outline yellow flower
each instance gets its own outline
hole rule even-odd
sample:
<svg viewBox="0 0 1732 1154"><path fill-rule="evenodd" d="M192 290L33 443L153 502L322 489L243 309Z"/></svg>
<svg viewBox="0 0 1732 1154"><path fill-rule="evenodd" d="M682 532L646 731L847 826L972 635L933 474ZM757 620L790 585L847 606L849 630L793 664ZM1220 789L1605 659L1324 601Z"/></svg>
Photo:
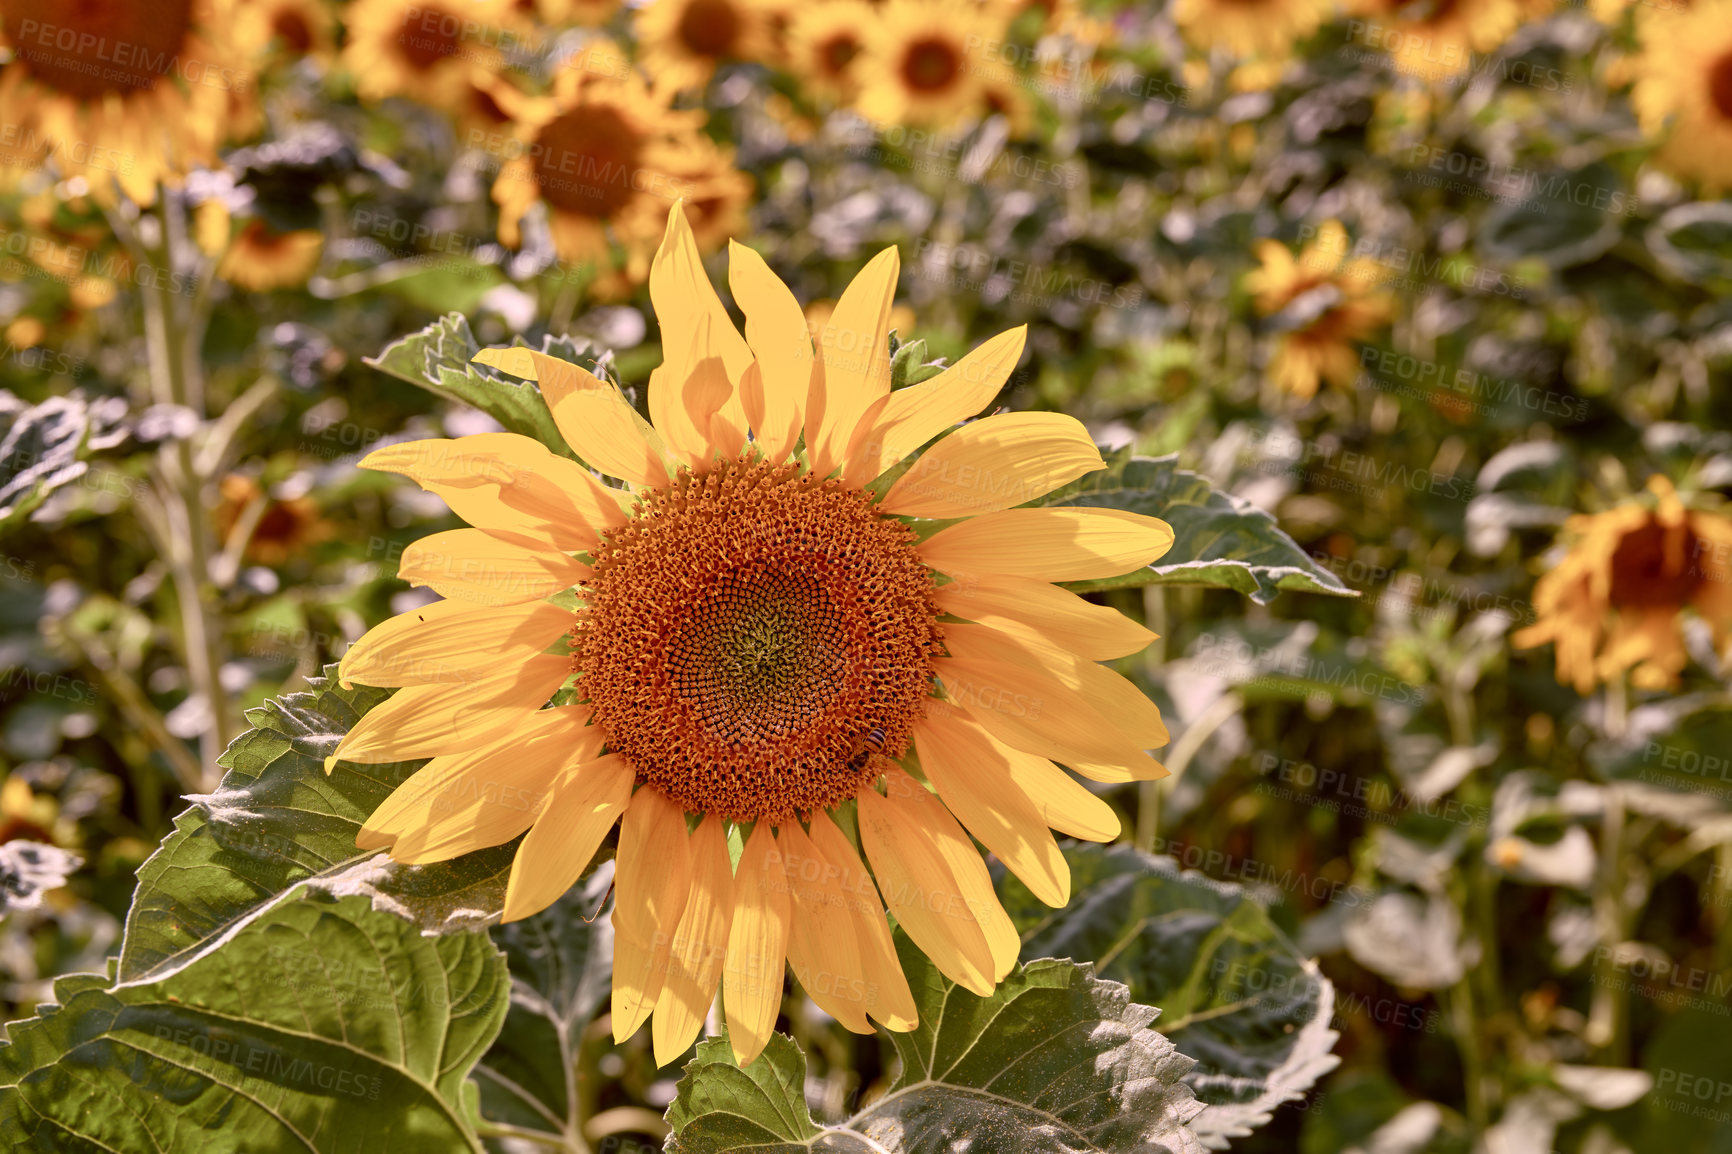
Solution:
<svg viewBox="0 0 1732 1154"><path fill-rule="evenodd" d="M808 96L835 104L845 104L853 100L859 90L858 63L867 31L881 17L867 0L833 0L833 2L803 5L794 9L787 35L788 70L798 79Z"/></svg>
<svg viewBox="0 0 1732 1154"><path fill-rule="evenodd" d="M607 22L620 7L622 0L518 0L519 6L533 8L536 15L543 23L550 25L562 25L573 24L588 27L597 27Z"/></svg>
<svg viewBox="0 0 1732 1154"><path fill-rule="evenodd" d="M504 0L448 0L430 3L425 0L353 0L342 18L347 40L342 61L355 78L356 92L365 101L377 101L400 95L453 113L467 108L476 82L496 73L502 64L501 46L521 45L526 34L523 14Z"/></svg>
<svg viewBox="0 0 1732 1154"><path fill-rule="evenodd" d="M1415 5L1409 0L1349 0L1348 9L1366 23L1366 47L1386 49L1396 71L1430 80L1450 80L1474 68L1474 53L1490 53L1503 44L1523 23L1540 19L1556 7L1556 0L1436 0L1428 5Z"/></svg>
<svg viewBox="0 0 1732 1154"><path fill-rule="evenodd" d="M250 51L259 56L277 55L285 60L298 60L305 57L327 60L333 55L335 39L334 19L324 0L242 0L237 17L237 39Z"/></svg>
<svg viewBox="0 0 1732 1154"><path fill-rule="evenodd" d="M256 217L246 222L230 243L217 269L217 276L241 288L257 292L294 287L304 284L317 266L322 250L323 234L315 229L278 232Z"/></svg>
<svg viewBox="0 0 1732 1154"><path fill-rule="evenodd" d="M635 28L643 65L658 87L678 92L706 84L719 63L728 60L758 59L769 51L768 10L759 0L653 0L636 13Z"/></svg>
<svg viewBox="0 0 1732 1154"><path fill-rule="evenodd" d="M192 166L216 163L216 151L228 131L241 132L252 122L252 78L232 42L233 0L113 0L100 4L68 4L47 0L3 0L0 4L11 61L0 74L0 108L7 109L6 120L30 136L21 156L36 152L68 176L82 177L96 195L107 197L114 185L140 204L153 202L158 182L176 180Z"/></svg>
<svg viewBox="0 0 1732 1154"><path fill-rule="evenodd" d="M305 495L278 499L269 497L255 480L243 474L230 473L220 481L220 501L214 515L219 538L225 543L243 520L250 519L244 557L266 566L280 566L295 558L304 556L310 547L331 539L337 528L322 516L315 500Z"/></svg>
<svg viewBox="0 0 1732 1154"><path fill-rule="evenodd" d="M609 231L628 251L648 254L670 203L683 194L702 200L703 242L717 246L737 223L750 190L749 180L732 168L731 157L698 131L704 117L702 110L675 111L653 93L614 46L596 44L559 72L551 98L515 100L515 155L502 166L491 195L500 208L500 238L510 246L521 244L521 220L536 203L545 204L556 249L565 261L606 266L610 262Z"/></svg>
<svg viewBox="0 0 1732 1154"><path fill-rule="evenodd" d="M61 820L57 801L50 794L37 795L23 777L9 772L0 791L0 844L17 839L70 847L75 843L67 824Z"/></svg>
<svg viewBox="0 0 1732 1154"><path fill-rule="evenodd" d="M357 844L409 863L441 860L522 835L504 901L507 921L544 909L576 881L618 821L612 1025L621 1041L653 1015L654 1054L666 1064L693 1042L720 984L732 1045L741 1063L760 1053L781 1007L785 961L817 1004L854 1032L915 1027L915 1006L891 945L884 904L945 975L983 995L1011 968L1019 946L970 833L1050 905L1068 901L1069 871L1048 828L1100 841L1118 834L1114 811L1053 762L1099 781L1126 782L1165 775L1145 751L1169 740L1158 711L1129 680L1096 663L1141 650L1151 633L1050 583L1126 573L1162 555L1173 537L1165 522L1113 509L1016 507L1103 465L1076 420L1052 413L997 414L951 430L992 402L1021 354L1025 329L997 335L932 380L891 393L886 329L900 266L894 248L877 255L847 288L816 343L792 294L753 250L732 245L728 287L746 319L743 339L705 276L691 232L676 204L648 280L665 356L646 388L651 427L616 388L576 366L522 347L484 351L476 360L538 383L571 450L624 489L525 437L504 433L391 445L363 463L412 477L475 527L429 536L405 550L399 576L447 598L379 624L344 655L340 680L403 687L347 733L332 758L375 763L432 757L368 818ZM864 486L940 435L880 497Z"/></svg>
<svg viewBox="0 0 1732 1154"><path fill-rule="evenodd" d="M855 72L864 86L856 106L861 115L880 124L907 123L947 128L984 109L987 79L997 78L1005 66L985 54L985 46L1004 43L1006 30L1002 11L984 9L970 0L886 0L878 19L870 25Z"/></svg>
<svg viewBox="0 0 1732 1154"><path fill-rule="evenodd" d="M1724 650L1732 633L1732 517L1686 508L1667 479L1657 476L1647 483L1652 501L1635 500L1603 513L1571 517L1564 530L1574 541L1564 559L1535 584L1534 607L1538 620L1512 637L1513 645L1520 648L1556 643L1556 677L1584 694L1629 670L1638 689L1674 688L1687 660L1680 617L1691 606L1711 625L1717 648Z"/></svg>
<svg viewBox="0 0 1732 1154"><path fill-rule="evenodd" d="M1666 135L1657 157L1660 163L1682 176L1698 179L1712 192L1732 187L1732 0L1698 0L1687 13L1667 13L1665 18L1642 22L1645 50L1630 62L1635 79L1631 101L1645 131L1652 136Z"/></svg>
<svg viewBox="0 0 1732 1154"><path fill-rule="evenodd" d="M1375 291L1384 274L1375 262L1362 258L1349 259L1350 247L1344 227L1334 220L1323 223L1311 244L1297 257L1277 241L1263 240L1256 247L1262 266L1246 275L1245 287L1255 294L1254 305L1262 316L1278 313L1312 292L1319 296L1317 313L1281 335L1269 367L1273 379L1280 388L1306 401L1315 395L1322 379L1346 388L1358 376L1358 356L1355 347L1391 318L1394 304L1388 294Z"/></svg>
<svg viewBox="0 0 1732 1154"><path fill-rule="evenodd" d="M1172 15L1190 43L1202 49L1221 47L1236 56L1286 58L1295 43L1310 36L1335 10L1334 0L1176 0Z"/></svg>

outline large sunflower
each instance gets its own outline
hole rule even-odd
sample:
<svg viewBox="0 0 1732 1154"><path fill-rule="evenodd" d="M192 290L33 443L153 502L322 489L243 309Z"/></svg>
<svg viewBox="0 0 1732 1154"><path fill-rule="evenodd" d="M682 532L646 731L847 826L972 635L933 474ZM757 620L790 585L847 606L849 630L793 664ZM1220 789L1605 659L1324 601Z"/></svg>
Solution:
<svg viewBox="0 0 1732 1154"><path fill-rule="evenodd" d="M760 59L770 53L769 8L760 0L653 0L636 12L635 30L645 67L658 86L677 91L703 86L711 78L717 65L728 60Z"/></svg>
<svg viewBox="0 0 1732 1154"><path fill-rule="evenodd" d="M991 402L1020 356L1025 331L1001 333L931 380L891 393L886 323L900 266L894 248L878 255L847 288L815 348L794 296L751 249L732 247L729 285L747 320L743 340L705 276L680 206L675 205L649 278L665 356L648 381L648 425L614 387L574 365L522 348L487 350L476 359L539 383L563 435L583 461L631 487L615 488L536 442L509 432L391 445L363 463L412 477L476 527L433 535L405 550L400 576L448 598L380 624L352 646L339 667L342 681L403 687L344 737L331 761L432 758L368 818L357 844L411 863L445 859L522 835L504 901L508 921L545 908L576 882L617 820L613 1035L623 1041L652 1015L656 1059L666 1064L693 1042L720 983L733 1049L742 1063L759 1054L779 1012L786 961L816 1003L854 1032L914 1027L915 1005L892 948L885 906L946 975L983 995L1011 968L1019 948L970 833L1050 905L1068 900L1069 871L1047 827L1101 841L1117 835L1114 812L1053 762L1100 781L1148 780L1166 772L1144 752L1168 741L1158 711L1131 682L1095 662L1140 650L1152 634L1049 583L1121 574L1161 556L1173 538L1165 522L1113 509L1015 507L1103 465L1081 424L1057 413L999 414L950 430ZM893 484L885 474L941 434Z"/></svg>
<svg viewBox="0 0 1732 1154"><path fill-rule="evenodd" d="M1312 242L1297 258L1287 247L1273 240L1260 241L1257 250L1262 265L1245 277L1245 287L1255 294L1254 305L1261 315L1277 314L1291 307L1304 314L1280 337L1269 370L1279 388L1308 401L1325 379L1342 388L1354 382L1360 366L1356 346L1391 318L1394 305L1389 295L1375 290L1385 274L1374 261L1351 257L1347 234L1339 221L1325 221Z"/></svg>
<svg viewBox="0 0 1732 1154"><path fill-rule="evenodd" d="M1176 0L1172 16L1191 43L1200 48L1223 47L1235 56L1284 58L1290 54L1295 43L1309 36L1335 12L1334 0Z"/></svg>
<svg viewBox="0 0 1732 1154"><path fill-rule="evenodd" d="M1717 648L1723 651L1732 635L1732 518L1686 507L1667 478L1656 476L1647 483L1652 500L1635 500L1602 513L1572 517L1564 531L1575 540L1564 559L1535 584L1534 607L1538 620L1511 638L1517 648L1556 643L1556 677L1584 693L1628 670L1638 688L1658 689L1674 687L1687 661L1680 618L1685 608L1694 608L1712 627Z"/></svg>
<svg viewBox="0 0 1732 1154"><path fill-rule="evenodd" d="M1006 41L1004 13L967 0L888 0L870 27L856 71L863 87L856 106L862 117L881 124L918 124L946 128L985 108L988 81L1001 78L1006 66L988 52L988 47Z"/></svg>
<svg viewBox="0 0 1732 1154"><path fill-rule="evenodd" d="M1700 0L1688 10L1643 23L1644 51L1631 62L1635 80L1631 100L1645 130L1652 135L1667 135L1657 157L1661 163L1681 175L1696 178L1715 191L1732 187L1732 0Z"/></svg>
<svg viewBox="0 0 1732 1154"><path fill-rule="evenodd" d="M214 163L226 130L250 121L252 76L231 41L232 0L92 0L74 5L45 0L0 0L5 43L13 58L0 75L0 103L10 124L28 126L35 146L67 176L81 176L99 196L115 185L140 204L153 201L158 182L173 180L193 166Z"/></svg>

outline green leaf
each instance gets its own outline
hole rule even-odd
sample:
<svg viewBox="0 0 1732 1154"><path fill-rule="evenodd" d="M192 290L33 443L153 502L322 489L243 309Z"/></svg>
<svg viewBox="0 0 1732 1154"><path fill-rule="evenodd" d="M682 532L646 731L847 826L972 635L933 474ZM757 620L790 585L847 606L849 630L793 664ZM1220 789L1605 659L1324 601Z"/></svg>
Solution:
<svg viewBox="0 0 1732 1154"><path fill-rule="evenodd" d="M597 915L613 879L613 862L606 862L558 902L536 915L493 929L494 941L505 950L513 982L511 1006L501 1033L475 1072L483 1119L545 1133L570 1150L583 1148L581 1095L575 1094L579 1051L587 1025L611 994L612 921Z"/></svg>
<svg viewBox="0 0 1732 1154"><path fill-rule="evenodd" d="M1128 847L1066 846L1072 877L1072 901L1059 911L1045 906L1007 873L999 888L1006 908L1024 937L1023 957L1051 955L1097 959L1101 975L1127 984L1133 997L1161 1008L1163 1030L1179 1051L1197 1061L1185 1079L1206 1107L1189 1126L1213 1150L1269 1121L1276 1106L1299 1098L1339 1061L1331 1052L1338 1035L1329 1025L1334 1011L1334 987L1241 888L1181 870L1172 859L1152 857Z"/></svg>
<svg viewBox="0 0 1732 1154"><path fill-rule="evenodd" d="M676 1154L699 1154L806 1147L845 1154L886 1154L953 1149L1015 1150L1022 1154L1084 1154L1099 1151L1181 1152L1199 1148L1185 1125L1199 1107L1181 1081L1192 1063L1150 1026L1157 1012L1132 1002L1124 985L1096 978L1091 966L1051 958L1018 966L987 1000L949 983L899 931L897 948L917 1003L920 1024L913 1032L891 1034L901 1066L887 1090L837 1127L818 1126L804 1102L805 1058L789 1038L774 1035L760 1058L744 1071L735 1065L725 1038L701 1042L666 1116L674 1132L666 1147Z"/></svg>
<svg viewBox="0 0 1732 1154"><path fill-rule="evenodd" d="M1722 694L1689 694L1646 703L1632 710L1622 736L1601 738L1587 745L1586 763L1600 780L1622 786L1627 801L1638 809L1688 826L1723 819L1732 809L1732 706Z"/></svg>
<svg viewBox="0 0 1732 1154"><path fill-rule="evenodd" d="M1646 233L1645 241L1652 254L1673 273L1692 283L1701 284L1732 279L1732 209L1732 205L1722 201L1687 202L1669 209Z"/></svg>
<svg viewBox="0 0 1732 1154"><path fill-rule="evenodd" d="M1214 489L1204 477L1177 468L1177 457L1141 458L1124 453L1111 458L1109 466L1043 498L1038 504L1120 509L1157 517L1171 525L1176 538L1170 551L1156 563L1124 576L1068 584L1069 588L1080 592L1151 585L1197 585L1235 590L1264 605L1283 589L1357 597L1337 576L1316 564L1277 524L1270 514L1240 499Z"/></svg>
<svg viewBox="0 0 1732 1154"><path fill-rule="evenodd" d="M946 366L941 358L930 362L926 360L928 350L924 338L898 344L892 335L891 386L893 390L917 384L943 372Z"/></svg>
<svg viewBox="0 0 1732 1154"><path fill-rule="evenodd" d="M401 338L364 363L448 399L473 406L497 420L507 430L531 437L556 452L569 456L570 452L537 385L518 381L489 367L475 364L470 359L481 350L462 314L453 312L417 333ZM564 337L545 337L539 351L576 363L589 346Z"/></svg>
<svg viewBox="0 0 1732 1154"><path fill-rule="evenodd" d="M113 397L86 398L78 391L31 406L6 390L0 390L0 529L24 519L54 491L88 473L87 459L93 452L116 446L130 434L124 399Z"/></svg>
<svg viewBox="0 0 1732 1154"><path fill-rule="evenodd" d="M386 855L357 849L354 838L367 817L421 762L369 766L341 762L326 776L322 761L359 717L388 697L386 690L360 686L348 691L336 684L334 666L308 682L310 691L272 700L246 714L254 728L236 738L218 762L229 770L214 793L192 797L194 805L176 819L175 830L141 868L120 957L120 974L124 981L158 978L187 963L281 893L297 884L331 893L361 895L433 932L477 928L499 914L513 850L511 845L482 850L448 862L413 867L392 862Z"/></svg>
<svg viewBox="0 0 1732 1154"><path fill-rule="evenodd" d="M42 1007L40 1017L8 1026L12 1044L0 1048L0 1134L6 1149L153 1154L165 1151L238 1154L294 1150L324 1154L480 1150L460 1107L465 1078L505 1017L508 982L504 959L481 933L429 938L401 919L372 910L367 901L297 890L240 925L222 947L156 981L112 984L98 975L78 975L55 983L60 1005Z"/></svg>

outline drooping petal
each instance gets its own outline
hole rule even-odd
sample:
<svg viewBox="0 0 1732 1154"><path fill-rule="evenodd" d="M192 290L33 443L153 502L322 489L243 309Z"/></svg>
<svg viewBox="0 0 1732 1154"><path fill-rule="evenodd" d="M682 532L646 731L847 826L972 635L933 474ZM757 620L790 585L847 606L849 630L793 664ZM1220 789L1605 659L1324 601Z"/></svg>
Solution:
<svg viewBox="0 0 1732 1154"><path fill-rule="evenodd" d="M693 1043L712 1004L727 954L727 942L733 914L732 870L722 818L708 814L688 839L693 878L685 908L673 933L667 975L657 999L652 1028L653 1048L658 1065L670 1064Z"/></svg>
<svg viewBox="0 0 1732 1154"><path fill-rule="evenodd" d="M1070 880L1069 867L1038 810L1012 780L1009 763L979 725L935 701L924 720L915 725L915 743L924 771L950 811L1042 901L1056 908L1068 903Z"/></svg>
<svg viewBox="0 0 1732 1154"><path fill-rule="evenodd" d="M840 871L829 877L827 864L797 822L789 822L776 830L777 849L785 872L792 905L787 959L804 991L818 1006L852 1032L866 1034L874 1032L867 1018L865 966L853 922L844 908L846 901L858 899L858 895L844 895L840 887Z"/></svg>
<svg viewBox="0 0 1732 1154"><path fill-rule="evenodd" d="M881 251L850 282L818 336L817 359L823 366L808 394L806 435L814 471L822 477L844 464L857 426L873 403L890 392L889 319L900 268L899 252L893 247Z"/></svg>
<svg viewBox="0 0 1732 1154"><path fill-rule="evenodd" d="M539 384L562 436L577 455L595 468L636 486L658 486L667 482L666 449L652 428L640 417L616 386L601 380L579 366L523 347L483 350L472 359Z"/></svg>
<svg viewBox="0 0 1732 1154"><path fill-rule="evenodd" d="M892 1031L912 1031L918 1024L917 1009L893 944L886 913L871 878L850 842L828 815L815 815L810 832L810 842L831 867L840 871L839 885L846 898L843 909L852 923L860 951L866 985L864 1006L868 1014Z"/></svg>
<svg viewBox="0 0 1732 1154"><path fill-rule="evenodd" d="M693 870L683 812L656 789L645 787L633 794L621 823L615 881L616 897L612 920L615 933L614 977L611 1004L614 1040L619 1043L634 1034L656 1005L667 974L674 927L679 924L691 887Z"/></svg>
<svg viewBox="0 0 1732 1154"><path fill-rule="evenodd" d="M514 857L506 894L503 922L512 922L539 912L554 903L581 877L608 832L619 819L630 798L634 775L631 767L616 755L608 754L591 761L569 764L555 782L546 807L536 820Z"/></svg>
<svg viewBox="0 0 1732 1154"><path fill-rule="evenodd" d="M859 793L857 810L861 841L888 908L918 946L948 978L984 997L990 996L995 983L993 952L962 888L926 827L924 811L913 800L890 800L869 788Z"/></svg>
<svg viewBox="0 0 1732 1154"><path fill-rule="evenodd" d="M351 645L339 663L339 681L346 687L355 681L378 686L402 686L452 682L477 682L496 676L501 664L521 662L542 653L574 624L572 611L544 602L483 608L463 602L445 601L422 606L381 622Z"/></svg>
<svg viewBox="0 0 1732 1154"><path fill-rule="evenodd" d="M729 1036L736 1062L744 1067L758 1057L772 1032L782 1001L791 917L789 885L770 825L759 821L746 843L734 877L734 912L727 945L727 958L723 979L723 996Z"/></svg>
<svg viewBox="0 0 1732 1154"><path fill-rule="evenodd" d="M1021 356L1026 338L1027 326L1019 326L988 339L938 376L891 393L884 407L868 422L862 421L851 440L846 478L851 485L865 484L946 430L979 413L997 396Z"/></svg>
<svg viewBox="0 0 1732 1154"><path fill-rule="evenodd" d="M729 286L746 319L746 339L755 357L760 376L763 404L761 416L751 417L759 448L771 462L783 460L793 451L803 427L805 405L812 375L813 351L803 311L790 290L755 251L730 240L729 251Z"/></svg>
<svg viewBox="0 0 1732 1154"><path fill-rule="evenodd" d="M966 517L1006 509L1032 501L1105 465L1085 427L1074 418L1059 413L1027 412L988 416L941 439L892 485L880 504L885 511L897 515L932 518Z"/></svg>
<svg viewBox="0 0 1732 1154"><path fill-rule="evenodd" d="M1086 580L1120 575L1152 563L1169 549L1174 538L1170 526L1156 518L1112 509L1054 507L1008 510L984 514L943 529L919 546L925 563L944 573L979 573L1026 577L1044 581Z"/></svg>
<svg viewBox="0 0 1732 1154"><path fill-rule="evenodd" d="M325 760L328 773L338 760L365 763L385 763L458 752L502 737L543 706L571 672L568 656L540 654L508 667L507 674L482 681L438 683L405 687L363 715L343 737L334 753Z"/></svg>
<svg viewBox="0 0 1732 1154"><path fill-rule="evenodd" d="M995 626L1007 620L1029 626L1071 651L1091 660L1109 660L1139 652L1157 636L1117 610L1091 603L1069 591L1044 582L1022 577L962 575L935 591L940 608L955 616Z"/></svg>
<svg viewBox="0 0 1732 1154"><path fill-rule="evenodd" d="M426 586L445 598L482 605L503 605L540 600L570 587L591 573L589 566L557 551L532 549L490 535L478 529L461 529L431 534L404 547L397 575L414 586Z"/></svg>

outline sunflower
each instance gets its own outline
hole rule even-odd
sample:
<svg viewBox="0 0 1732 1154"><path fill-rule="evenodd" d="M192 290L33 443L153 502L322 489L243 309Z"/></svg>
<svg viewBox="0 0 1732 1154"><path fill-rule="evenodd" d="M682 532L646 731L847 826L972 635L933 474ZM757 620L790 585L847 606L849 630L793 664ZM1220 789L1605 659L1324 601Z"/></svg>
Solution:
<svg viewBox="0 0 1732 1154"><path fill-rule="evenodd" d="M1117 836L1114 812L1053 762L1100 781L1150 780L1166 772L1144 752L1168 741L1158 711L1132 683L1097 663L1142 649L1151 633L1050 583L1125 573L1163 554L1173 538L1165 522L1115 509L1016 507L1103 465L1081 423L1054 413L993 415L950 432L995 397L1021 354L1025 329L999 334L934 379L891 393L886 323L900 266L894 248L873 259L846 290L815 348L795 297L751 249L731 247L729 286L747 321L743 340L708 281L678 203L649 276L665 359L648 380L649 425L616 388L574 365L522 348L485 350L476 360L538 383L574 453L631 489L615 488L535 441L509 432L398 444L369 455L364 465L412 477L476 527L428 536L405 550L400 576L447 599L383 622L351 646L339 680L402 687L345 736L330 758L373 763L432 757L368 818L357 843L406 863L441 860L522 835L508 883L503 917L515 921L550 905L577 880L618 821L612 1028L621 1041L650 1019L657 1062L672 1061L695 1039L720 983L734 1055L745 1064L762 1050L781 1005L785 961L816 1003L854 1032L915 1027L915 1006L891 944L885 906L945 974L983 995L1011 968L1018 936L996 900L971 833L1052 906L1068 901L1069 871L1047 827L1099 841ZM880 495L866 485L945 433Z"/></svg>
<svg viewBox="0 0 1732 1154"><path fill-rule="evenodd" d="M237 19L237 39L262 58L274 55L285 60L315 59L326 60L333 55L335 40L335 27L331 12L323 0L242 0Z"/></svg>
<svg viewBox="0 0 1732 1154"><path fill-rule="evenodd" d="M965 0L886 0L878 19L870 25L856 72L863 85L856 109L867 119L882 124L911 123L947 129L968 115L982 111L986 103L986 80L1000 76L1004 65L981 57L981 46L1004 43L1006 32L1003 13Z"/></svg>
<svg viewBox="0 0 1732 1154"><path fill-rule="evenodd" d="M560 71L550 98L515 102L517 154L502 166L491 193L500 210L499 236L509 246L521 244L521 220L537 202L546 205L555 248L566 262L606 265L610 259L608 229L629 250L652 245L670 201L701 184L716 201L711 205L719 220L732 220L726 175L733 172L731 161L697 130L705 117L701 110L675 111L651 92L637 71L623 65L623 57L594 50ZM600 67L598 61L615 58L621 66Z"/></svg>
<svg viewBox="0 0 1732 1154"><path fill-rule="evenodd" d="M230 242L217 269L217 276L243 289L260 292L300 286L306 282L318 264L323 248L323 234L315 229L278 232L260 219L254 218L245 222Z"/></svg>
<svg viewBox="0 0 1732 1154"><path fill-rule="evenodd" d="M1349 386L1358 374L1359 359L1354 346L1391 318L1394 306L1389 295L1374 290L1384 274L1375 262L1362 258L1349 259L1350 245L1344 228L1335 220L1324 222L1312 243L1297 257L1279 242L1264 239L1256 248L1262 265L1246 276L1245 287L1255 294L1255 308L1266 317L1294 306L1304 319L1282 334L1269 368L1276 385L1306 401L1315 395L1323 378L1340 387Z"/></svg>
<svg viewBox="0 0 1732 1154"><path fill-rule="evenodd" d="M1296 43L1305 39L1334 14L1334 0L1177 0L1172 16L1190 43L1202 50L1220 46L1234 56L1287 58Z"/></svg>
<svg viewBox="0 0 1732 1154"><path fill-rule="evenodd" d="M66 4L43 0L0 0L5 43L13 58L0 75L0 106L8 110L6 120L35 134L33 144L67 176L81 176L98 195L106 195L112 183L138 203L151 203L159 182L173 181L196 164L213 164L226 132L252 122L252 80L232 42L233 0L106 0L100 3Z"/></svg>
<svg viewBox="0 0 1732 1154"><path fill-rule="evenodd" d="M321 515L317 502L305 495L275 498L267 496L257 481L243 474L230 473L221 479L219 490L221 500L214 514L219 538L226 542L244 519L252 518L244 554L246 558L262 565L279 566L305 553L310 547L331 539L337 528Z"/></svg>
<svg viewBox="0 0 1732 1154"><path fill-rule="evenodd" d="M1430 80L1452 80L1473 68L1475 53L1490 53L1504 43L1523 23L1538 20L1557 7L1557 0L1432 0L1428 3L1416 3L1412 0L1349 0L1349 10L1377 29L1376 46L1386 49L1396 71Z"/></svg>
<svg viewBox="0 0 1732 1154"><path fill-rule="evenodd" d="M809 97L835 104L847 104L855 98L860 87L857 65L868 29L880 19L878 12L865 0L834 0L829 3L804 5L794 10L787 32L787 67Z"/></svg>
<svg viewBox="0 0 1732 1154"><path fill-rule="evenodd" d="M1631 63L1636 82L1630 98L1645 131L1654 136L1666 135L1657 160L1681 176L1696 178L1712 191L1732 187L1732 0L1698 0L1687 13L1671 13L1643 24L1645 47Z"/></svg>
<svg viewBox="0 0 1732 1154"><path fill-rule="evenodd" d="M558 26L573 24L588 27L597 27L605 23L620 9L622 0L517 0L518 10L528 12L544 24Z"/></svg>
<svg viewBox="0 0 1732 1154"><path fill-rule="evenodd" d="M1687 660L1680 617L1685 608L1694 608L1712 628L1717 649L1724 651L1732 635L1732 517L1687 508L1668 479L1657 475L1647 483L1651 500L1634 500L1602 513L1572 516L1564 531L1574 541L1562 561L1535 584L1534 607L1538 621L1514 635L1511 642L1520 649L1555 642L1557 678L1584 694L1629 670L1632 684L1641 689L1674 689Z"/></svg>
<svg viewBox="0 0 1732 1154"><path fill-rule="evenodd" d="M636 12L635 30L644 66L658 86L677 92L706 85L721 61L755 59L769 54L768 10L760 0L654 0Z"/></svg>
<svg viewBox="0 0 1732 1154"><path fill-rule="evenodd" d="M355 78L356 90L361 99L373 102L400 95L449 112L465 108L477 79L493 75L503 62L498 45L517 42L524 33L523 17L510 3L427 2L423 0L353 0L342 18L347 38L343 61Z"/></svg>
<svg viewBox="0 0 1732 1154"><path fill-rule="evenodd" d="M46 794L38 795L22 776L9 773L0 789L0 844L17 839L71 847L72 843L66 821L61 820L59 806L54 797Z"/></svg>

